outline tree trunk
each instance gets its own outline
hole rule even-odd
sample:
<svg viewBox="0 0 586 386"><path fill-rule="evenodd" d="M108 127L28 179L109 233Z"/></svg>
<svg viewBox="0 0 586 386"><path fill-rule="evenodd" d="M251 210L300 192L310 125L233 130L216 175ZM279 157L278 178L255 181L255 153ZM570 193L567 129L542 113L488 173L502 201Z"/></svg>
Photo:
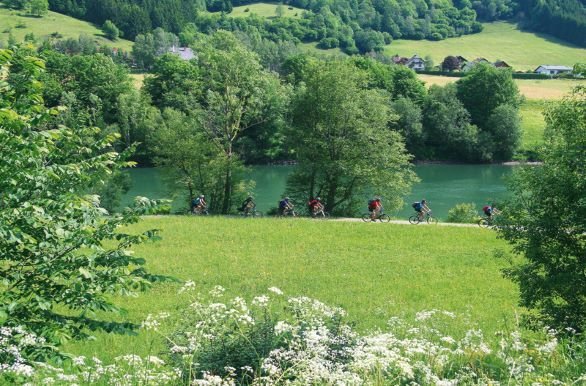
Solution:
<svg viewBox="0 0 586 386"><path fill-rule="evenodd" d="M224 191L224 195L222 207L222 213L227 215L231 207L232 183L232 146L230 143L227 155L227 161L226 170Z"/></svg>

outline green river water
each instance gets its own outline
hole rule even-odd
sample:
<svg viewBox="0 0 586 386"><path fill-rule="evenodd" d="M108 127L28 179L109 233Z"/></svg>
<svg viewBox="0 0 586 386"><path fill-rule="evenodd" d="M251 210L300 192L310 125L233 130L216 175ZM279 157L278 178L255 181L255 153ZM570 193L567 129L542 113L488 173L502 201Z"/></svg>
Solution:
<svg viewBox="0 0 586 386"><path fill-rule="evenodd" d="M488 202L503 200L507 194L504 179L512 170L513 166L495 165L462 165L428 164L430 165L416 165L415 170L421 181L412 187L412 193L405 198L405 205L401 211L388 214L401 218L407 218L412 212L410 203L426 198L435 215L442 219L446 218L448 210L460 202L475 203L479 210ZM294 166L253 166L247 177L257 182L254 194L259 210L264 211L276 206L284 190L288 174L293 170ZM131 190L124 196L123 203L128 204L132 198L138 195L154 199L163 198L172 198L171 194L167 191L161 170L154 168L138 168L129 170L133 183Z"/></svg>

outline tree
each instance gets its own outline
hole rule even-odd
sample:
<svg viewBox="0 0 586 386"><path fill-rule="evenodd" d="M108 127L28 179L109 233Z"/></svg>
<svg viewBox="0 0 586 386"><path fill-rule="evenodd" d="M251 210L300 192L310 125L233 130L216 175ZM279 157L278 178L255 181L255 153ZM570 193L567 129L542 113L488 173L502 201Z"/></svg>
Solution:
<svg viewBox="0 0 586 386"><path fill-rule="evenodd" d="M402 134L405 140L407 150L418 158L423 158L425 149L424 142L424 137L422 121L422 110L416 103L409 99L402 97L392 102L391 106L394 113L398 115L400 119L391 122L391 128Z"/></svg>
<svg viewBox="0 0 586 386"><path fill-rule="evenodd" d="M470 116L468 112L457 98L455 85L451 84L442 87L433 84L423 106L423 125L426 151L431 152L433 158L446 159L460 159L475 160L477 156L478 132L477 127L470 123Z"/></svg>
<svg viewBox="0 0 586 386"><path fill-rule="evenodd" d="M2 283L0 294L0 326L21 326L47 339L48 347L72 338L86 338L91 331L128 332L139 326L123 320L113 321L108 313L121 311L112 303L112 294L129 295L149 287L151 282L161 278L148 274L143 267L145 260L132 254L128 249L133 245L153 238L156 232L148 231L139 235L120 233L117 228L139 221L138 215L154 204L145 199L138 201L143 209L130 209L123 214L106 217L98 196L89 193L113 172L129 164L121 161L120 155L111 150L116 136L96 136L98 129L83 127L68 128L51 124L50 116L60 113L58 109L46 109L42 102L40 76L44 66L43 62L27 53L0 50L0 87L3 91L0 95L0 247L0 279Z"/></svg>
<svg viewBox="0 0 586 386"><path fill-rule="evenodd" d="M434 62L432 57L430 55L426 55L424 61L425 59L425 70L428 71L432 71L434 66Z"/></svg>
<svg viewBox="0 0 586 386"><path fill-rule="evenodd" d="M497 160L504 161L512 159L513 156L520 143L522 134L518 110L512 106L506 104L501 105L494 109L488 120L487 126L491 131L482 131L479 140L480 145L479 150L485 152L482 157L486 160Z"/></svg>
<svg viewBox="0 0 586 386"><path fill-rule="evenodd" d="M520 286L520 304L535 312L528 317L530 321L541 321L543 325L555 328L562 332L568 327L581 332L586 331L586 286L583 281L586 270L586 201L584 197L586 190L586 94L586 89L582 86L575 89L572 94L546 111L545 145L541 149L542 165L522 167L516 171L509 185L513 197L503 212L502 226L498 228L499 234L511 244L515 252L523 257L522 261L505 270L505 275Z"/></svg>
<svg viewBox="0 0 586 386"><path fill-rule="evenodd" d="M103 25L102 29L104 33L107 38L113 41L117 40L120 36L120 31L116 25L111 21L110 20L106 20Z"/></svg>
<svg viewBox="0 0 586 386"><path fill-rule="evenodd" d="M30 14L36 16L40 17L45 15L48 13L49 5L48 0L29 0L27 5Z"/></svg>
<svg viewBox="0 0 586 386"><path fill-rule="evenodd" d="M285 12L285 8L283 4L281 3L279 3L276 8L275 11L276 16L280 18L284 16Z"/></svg>
<svg viewBox="0 0 586 386"><path fill-rule="evenodd" d="M218 212L222 209L224 189L224 178L226 167L226 158L223 151L214 144L203 131L196 119L176 110L166 108L162 114L162 118L157 126L148 136L149 147L155 156L155 163L167 172L166 181L173 191L179 192L185 205L185 210L189 210L191 201L198 195L202 193L206 195L210 210L214 213ZM234 161L232 163L233 173L239 176L243 172L241 163ZM232 185L232 190L238 191L239 186ZM239 182L240 178L234 178L233 181Z"/></svg>
<svg viewBox="0 0 586 386"><path fill-rule="evenodd" d="M401 198L416 178L409 164L410 156L406 153L401 135L387 128L390 120L395 117L390 112L388 94L380 90L370 90L366 88L367 74L350 63L337 61L311 63L304 73L305 85L298 89L293 102L292 129L289 135L298 160L298 166L289 179L287 191L292 197L301 202L320 195L328 212L348 215L355 214L361 199L370 194L383 195L385 208L389 210L397 209L402 203Z"/></svg>
<svg viewBox="0 0 586 386"><path fill-rule="evenodd" d="M443 71L447 71L452 72L450 71L458 70L460 67L460 63L458 58L454 56L446 56L442 62L441 66Z"/></svg>
<svg viewBox="0 0 586 386"><path fill-rule="evenodd" d="M268 121L283 113L286 99L286 93L277 76L264 70L255 54L249 51L229 32L219 31L198 44L198 64L202 87L206 91L203 95L196 114L201 127L209 138L225 155L224 186L222 213L227 213L231 210L234 181L234 168L238 163L238 156L234 150L234 144L245 130Z"/></svg>
<svg viewBox="0 0 586 386"><path fill-rule="evenodd" d="M487 64L478 64L463 77L456 82L458 97L470 113L472 122L481 128L485 128L489 118L495 108L504 104L509 104L517 109L521 101L518 88L512 77L512 71L509 69L499 69Z"/></svg>

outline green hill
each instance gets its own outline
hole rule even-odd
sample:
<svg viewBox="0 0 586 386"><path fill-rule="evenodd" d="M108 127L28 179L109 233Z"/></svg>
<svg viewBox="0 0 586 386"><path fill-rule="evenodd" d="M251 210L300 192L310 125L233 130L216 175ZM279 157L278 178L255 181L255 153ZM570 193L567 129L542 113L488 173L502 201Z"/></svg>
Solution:
<svg viewBox="0 0 586 386"><path fill-rule="evenodd" d="M490 61L504 60L516 70L533 70L541 64L572 65L578 62L586 61L586 49L580 48L548 35L522 31L518 29L516 24L506 22L484 23L484 29L481 33L438 41L420 40L397 40L386 46L385 53L391 55L411 56L417 54L422 57L430 55L436 64L440 64L444 57L450 55L460 55L470 60L480 57L484 57Z"/></svg>
<svg viewBox="0 0 586 386"><path fill-rule="evenodd" d="M53 12L49 12L46 16L40 18L25 15L20 12L6 8L0 2L0 40L7 42L10 33L19 41L24 40L25 35L32 32L36 37L42 39L47 38L53 33L57 32L64 38L76 38L81 34L85 34L93 37L97 44L120 48L127 51L132 49L132 42L124 39L113 42L104 37L102 31L90 23L57 13Z"/></svg>

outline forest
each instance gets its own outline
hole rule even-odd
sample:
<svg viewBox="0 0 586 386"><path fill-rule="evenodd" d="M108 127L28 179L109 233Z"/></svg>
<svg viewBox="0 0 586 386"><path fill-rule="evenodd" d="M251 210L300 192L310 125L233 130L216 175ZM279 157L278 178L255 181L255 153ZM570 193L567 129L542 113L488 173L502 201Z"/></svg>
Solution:
<svg viewBox="0 0 586 386"><path fill-rule="evenodd" d="M298 18L275 17L271 18L252 17L240 18L229 17L233 7L253 2L245 0L108 0L102 1L80 0L48 0L52 10L102 25L107 20L112 21L123 33L126 38L134 40L136 36L160 28L178 34L190 23L194 24L200 32L209 33L218 29L248 32L254 30L273 41L318 42L321 49L338 47L350 54L380 50L394 39L419 39L440 40L460 35L480 32L482 28L481 21L517 19L522 27L534 31L545 32L583 47L586 46L586 8L581 0L546 1L528 0L449 0L444 1L418 0L414 1L398 0L350 1L328 0L287 0L284 4L307 10Z"/></svg>

